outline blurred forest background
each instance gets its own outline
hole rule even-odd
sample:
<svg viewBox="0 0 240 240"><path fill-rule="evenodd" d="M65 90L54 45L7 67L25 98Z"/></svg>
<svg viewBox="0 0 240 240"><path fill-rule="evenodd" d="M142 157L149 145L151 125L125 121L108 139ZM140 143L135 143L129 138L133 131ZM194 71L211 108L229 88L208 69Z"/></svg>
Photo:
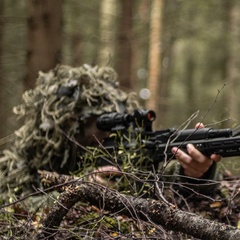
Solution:
<svg viewBox="0 0 240 240"><path fill-rule="evenodd" d="M232 127L240 123L240 100L239 96L240 88L240 0L208 0L202 1L182 0L54 0L0 0L0 103L1 121L0 130L1 148L5 147L8 137L19 125L15 116L12 112L12 108L20 103L23 91L34 87L38 71L47 71L55 67L58 63L76 66L84 64L97 64L103 66L111 66L118 72L120 84L125 91L136 91L140 98L143 106L156 111L158 120L155 125L158 129L178 126L188 119L193 113L199 110L198 116L192 123L192 128L196 122L202 121L206 124L217 123L212 127Z"/></svg>

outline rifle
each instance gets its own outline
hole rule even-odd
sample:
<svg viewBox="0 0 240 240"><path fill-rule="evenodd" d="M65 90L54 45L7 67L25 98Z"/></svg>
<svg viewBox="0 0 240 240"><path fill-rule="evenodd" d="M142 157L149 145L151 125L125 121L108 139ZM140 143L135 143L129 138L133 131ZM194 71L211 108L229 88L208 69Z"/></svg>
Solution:
<svg viewBox="0 0 240 240"><path fill-rule="evenodd" d="M187 144L191 143L201 152L205 155L209 156L214 153L222 156L223 157L229 157L240 156L240 136L238 131L229 128L223 129L204 128L179 130L172 128L162 130L152 131L152 123L156 118L155 112L151 110L136 110L130 114L111 112L113 113L106 113L98 117L97 124L98 129L112 133L109 137L104 139L103 146L107 151L111 153L118 150L120 141L126 150L133 148L139 150L141 144L141 149L144 149L144 154L147 154L152 160L155 167L161 161L173 159L175 158L174 154L171 151L172 147L177 147L186 152L187 152ZM140 138L140 142L135 140Z"/></svg>

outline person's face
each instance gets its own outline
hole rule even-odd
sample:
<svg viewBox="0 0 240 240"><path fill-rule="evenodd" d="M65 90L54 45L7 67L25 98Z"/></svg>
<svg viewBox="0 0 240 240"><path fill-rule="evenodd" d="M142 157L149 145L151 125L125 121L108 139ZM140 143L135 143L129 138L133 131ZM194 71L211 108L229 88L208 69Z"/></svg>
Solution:
<svg viewBox="0 0 240 240"><path fill-rule="evenodd" d="M84 134L85 135L81 134L78 136L76 136L76 140L81 144L84 146L95 146L99 145L99 142L102 142L103 139L109 136L109 132L102 131L97 128L96 124L97 116L95 116L88 119L87 122L84 127Z"/></svg>

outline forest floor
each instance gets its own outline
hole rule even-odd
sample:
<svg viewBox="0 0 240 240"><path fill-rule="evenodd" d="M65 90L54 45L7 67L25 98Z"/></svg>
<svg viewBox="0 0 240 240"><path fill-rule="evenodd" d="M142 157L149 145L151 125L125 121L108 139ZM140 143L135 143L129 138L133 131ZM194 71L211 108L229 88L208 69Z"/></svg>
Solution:
<svg viewBox="0 0 240 240"><path fill-rule="evenodd" d="M178 232L167 231L162 227L150 222L143 221L139 219L130 218L126 216L102 210L88 203L78 202L68 212L57 231L54 234L54 239L175 239L195 239ZM194 196L194 198L184 199L174 195L175 204L177 204L180 209L200 215L208 219L240 228L240 178L234 177L228 172L220 183L216 191L209 197L202 195ZM57 191L50 194L43 193L41 196L30 196L24 199L18 199L15 203L5 207L1 207L0 216L0 239L24 239L31 238L38 230L41 226L42 219L46 217L51 210L54 203L58 197ZM167 198L172 198L169 194L169 189L166 190ZM13 198L12 201L17 200Z"/></svg>

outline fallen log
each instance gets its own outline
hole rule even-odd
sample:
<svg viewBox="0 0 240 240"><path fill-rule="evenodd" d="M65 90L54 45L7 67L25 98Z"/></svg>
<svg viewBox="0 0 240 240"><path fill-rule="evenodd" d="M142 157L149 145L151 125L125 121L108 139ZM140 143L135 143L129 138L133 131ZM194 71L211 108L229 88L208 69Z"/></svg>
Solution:
<svg viewBox="0 0 240 240"><path fill-rule="evenodd" d="M98 207L98 208L126 215L135 219L137 218L145 221L149 221L162 226L166 229L184 233L199 239L218 240L233 240L240 239L240 230L232 226L209 220L195 214L180 210L171 204L166 203L165 201L149 199L138 198L122 194L114 190L98 184L86 182L79 180L75 180L71 177L45 171L41 171L40 174L42 180L49 185L54 185L61 193L56 204L53 207L51 211L44 220L40 232L37 236L37 239L49 237L56 231L62 220L72 206L73 207L78 201L87 202Z"/></svg>

